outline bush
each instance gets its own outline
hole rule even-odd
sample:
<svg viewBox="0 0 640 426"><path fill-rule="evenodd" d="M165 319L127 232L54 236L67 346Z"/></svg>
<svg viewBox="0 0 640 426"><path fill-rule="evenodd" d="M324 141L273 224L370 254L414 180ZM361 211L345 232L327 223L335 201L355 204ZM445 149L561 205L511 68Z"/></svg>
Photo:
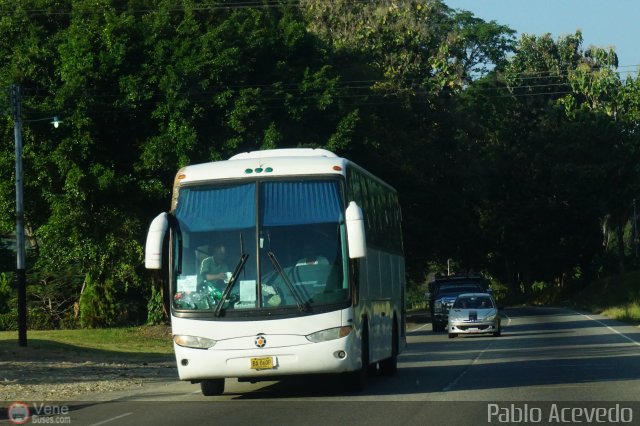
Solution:
<svg viewBox="0 0 640 426"><path fill-rule="evenodd" d="M75 329L80 327L79 316L76 315L73 309L66 312L60 320L59 328L64 329Z"/></svg>
<svg viewBox="0 0 640 426"><path fill-rule="evenodd" d="M0 275L0 314L9 312L13 307L14 309L17 302L17 294L14 288L13 282L14 274L7 272L2 272Z"/></svg>
<svg viewBox="0 0 640 426"><path fill-rule="evenodd" d="M80 304L80 326L84 328L93 328L110 326L114 324L117 317L116 293L112 281L108 279L101 283L94 281L90 274L86 274L84 289L80 297L79 306Z"/></svg>
<svg viewBox="0 0 640 426"><path fill-rule="evenodd" d="M50 312L45 311L37 309L29 310L27 317L27 330L44 330L57 329L59 324L56 319L52 316Z"/></svg>
<svg viewBox="0 0 640 426"><path fill-rule="evenodd" d="M147 325L158 325L164 323L164 311L162 295L162 291L158 291L156 287L152 287L152 292L151 297L147 305Z"/></svg>
<svg viewBox="0 0 640 426"><path fill-rule="evenodd" d="M421 309L425 309L427 305L427 301L425 295L427 291L428 286L427 282L422 283L410 282L407 285L406 303L406 307L408 310Z"/></svg>
<svg viewBox="0 0 640 426"><path fill-rule="evenodd" d="M18 329L17 312L9 312L0 314L0 331L17 331Z"/></svg>
<svg viewBox="0 0 640 426"><path fill-rule="evenodd" d="M497 302L503 302L506 300L508 292L508 287L502 283L494 279L490 279L490 288L492 289L494 297Z"/></svg>

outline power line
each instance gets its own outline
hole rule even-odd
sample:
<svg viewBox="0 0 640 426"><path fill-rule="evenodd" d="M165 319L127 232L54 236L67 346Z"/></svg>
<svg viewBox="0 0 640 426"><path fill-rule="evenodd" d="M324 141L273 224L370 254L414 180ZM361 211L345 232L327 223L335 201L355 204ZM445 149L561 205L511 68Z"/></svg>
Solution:
<svg viewBox="0 0 640 426"><path fill-rule="evenodd" d="M283 91L290 95L286 90L294 90L299 88L304 83L303 79L298 81L276 81L269 83L234 83L224 84L214 90L200 90L196 93L200 96L215 95L230 90L238 91L246 89L259 89L264 92L271 93ZM377 79L361 79L347 80L339 79L339 76L330 76L327 80L331 82L324 86L308 89L311 92L315 91L338 90L371 90L375 84L381 83L393 83L393 80ZM510 86L506 84L502 87L489 88L485 87L477 87L476 90L485 91L492 91L507 88L513 90L540 89L562 86L568 86L572 83L568 81L552 82L541 84L519 84ZM109 93L101 90L100 93L92 95L98 98L118 98L122 96L124 92L118 91ZM423 80L417 77L399 80L410 90L411 84L421 85ZM148 97L165 96L165 92L153 92L144 94ZM569 72L562 75L553 75L553 79L569 78ZM44 98L51 95L41 95L37 92L31 93L30 98L39 97ZM525 77L516 77L512 80L519 81L523 81L535 78ZM189 89L182 95L189 95ZM592 74L597 71L590 71L586 74ZM627 67L637 66L640 67L640 65L628 65ZM523 72L522 75L527 75L527 72ZM541 73L549 71L541 71Z"/></svg>
<svg viewBox="0 0 640 426"><path fill-rule="evenodd" d="M262 1L249 0L245 1L230 1L214 5L194 5L188 8L179 5L169 6L164 8L144 9L133 9L126 7L105 7L103 11L112 11L118 13L122 13L127 12L133 14L158 13L179 13L187 11L192 12L200 12L226 10L241 9L262 9L290 7L299 5L300 0L291 0L287 1L275 0L266 0ZM84 10L80 9L70 10L36 9L16 9L20 12L35 16L40 15L64 15L69 16L78 13L90 12L95 14L96 8ZM7 16L12 12L0 10L0 16ZM360 1L356 0L355 3L366 3L366 1Z"/></svg>

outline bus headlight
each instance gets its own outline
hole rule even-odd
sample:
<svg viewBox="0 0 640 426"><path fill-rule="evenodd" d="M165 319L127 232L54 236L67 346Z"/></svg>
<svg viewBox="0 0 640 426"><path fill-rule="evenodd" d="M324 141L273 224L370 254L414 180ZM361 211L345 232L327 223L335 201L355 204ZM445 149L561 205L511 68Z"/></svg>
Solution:
<svg viewBox="0 0 640 426"><path fill-rule="evenodd" d="M352 326L345 326L343 327L337 327L320 331L307 335L306 338L313 343L317 343L336 339L346 337L352 330Z"/></svg>
<svg viewBox="0 0 640 426"><path fill-rule="evenodd" d="M183 347L193 348L200 349L208 349L212 347L216 344L216 341L211 339L200 337L195 336L179 335L174 335L173 339L176 344Z"/></svg>

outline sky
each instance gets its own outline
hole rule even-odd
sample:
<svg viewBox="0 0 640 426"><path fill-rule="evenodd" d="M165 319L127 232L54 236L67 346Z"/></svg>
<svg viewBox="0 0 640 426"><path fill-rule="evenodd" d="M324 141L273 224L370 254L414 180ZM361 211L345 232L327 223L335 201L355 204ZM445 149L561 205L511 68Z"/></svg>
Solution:
<svg viewBox="0 0 640 426"><path fill-rule="evenodd" d="M640 0L443 0L450 8L467 10L485 21L495 20L498 24L506 25L517 32L517 37L524 33L538 35L550 33L554 39L565 35L574 34L577 29L582 31L584 49L592 45L605 48L614 47L618 56L619 65L618 70L623 78L628 73L636 74L640 65Z"/></svg>

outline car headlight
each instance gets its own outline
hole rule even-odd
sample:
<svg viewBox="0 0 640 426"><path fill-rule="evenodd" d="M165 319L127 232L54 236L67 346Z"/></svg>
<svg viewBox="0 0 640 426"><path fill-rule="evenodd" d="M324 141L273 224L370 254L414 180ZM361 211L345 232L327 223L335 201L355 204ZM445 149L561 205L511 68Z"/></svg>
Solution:
<svg viewBox="0 0 640 426"><path fill-rule="evenodd" d="M345 326L343 327L337 327L316 332L305 336L308 340L314 343L317 343L336 339L346 337L352 330L352 326Z"/></svg>
<svg viewBox="0 0 640 426"><path fill-rule="evenodd" d="M457 311L453 310L449 312L449 319L454 320L458 320L460 317L460 313Z"/></svg>
<svg viewBox="0 0 640 426"><path fill-rule="evenodd" d="M495 319L497 315L497 312L495 311L491 311L485 318L485 320L490 321L496 320Z"/></svg>
<svg viewBox="0 0 640 426"><path fill-rule="evenodd" d="M217 342L214 340L202 337L195 336L179 335L174 335L173 339L176 344L180 346L185 347L199 349L208 349L214 346Z"/></svg>

